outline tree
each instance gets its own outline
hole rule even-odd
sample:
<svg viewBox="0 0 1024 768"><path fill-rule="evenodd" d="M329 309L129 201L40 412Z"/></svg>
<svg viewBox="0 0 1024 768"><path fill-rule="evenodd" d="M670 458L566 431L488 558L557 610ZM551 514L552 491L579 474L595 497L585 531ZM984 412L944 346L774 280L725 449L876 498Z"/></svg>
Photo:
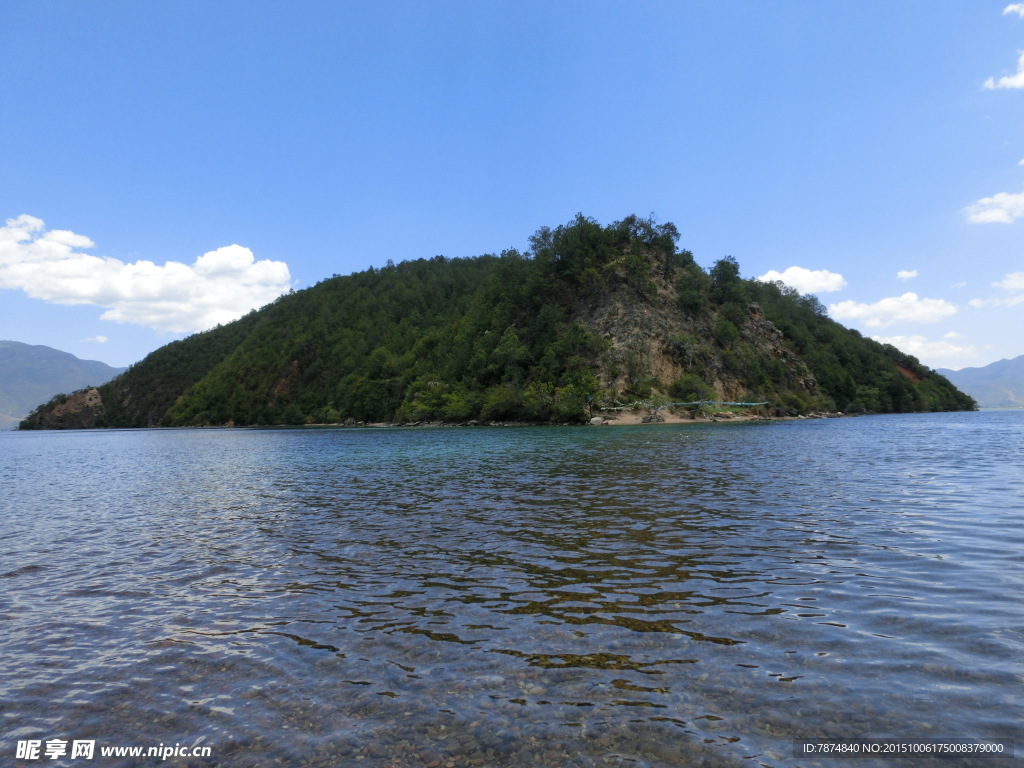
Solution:
<svg viewBox="0 0 1024 768"><path fill-rule="evenodd" d="M716 303L721 304L727 302L745 303L747 299L746 287L740 277L739 266L736 260L731 256L726 256L714 263L710 273L711 279L711 299Z"/></svg>

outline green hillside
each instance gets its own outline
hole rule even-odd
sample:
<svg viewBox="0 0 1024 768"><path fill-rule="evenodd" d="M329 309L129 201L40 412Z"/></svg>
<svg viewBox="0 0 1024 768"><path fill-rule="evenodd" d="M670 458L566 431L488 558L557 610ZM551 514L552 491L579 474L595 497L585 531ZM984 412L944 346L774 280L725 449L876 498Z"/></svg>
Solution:
<svg viewBox="0 0 1024 768"><path fill-rule="evenodd" d="M74 398L59 398L30 417L21 428L284 424L357 422L482 421L579 422L607 406L640 400L656 403L714 399L769 402L766 413L803 413L811 410L892 412L971 409L974 401L913 358L828 320L819 301L782 286L741 279L739 264L727 257L705 272L678 243L676 227L632 216L605 226L580 215L565 225L536 232L527 255L514 251L465 259L422 259L327 279L312 287L286 295L235 322L164 346L97 391L87 409L76 408Z"/></svg>

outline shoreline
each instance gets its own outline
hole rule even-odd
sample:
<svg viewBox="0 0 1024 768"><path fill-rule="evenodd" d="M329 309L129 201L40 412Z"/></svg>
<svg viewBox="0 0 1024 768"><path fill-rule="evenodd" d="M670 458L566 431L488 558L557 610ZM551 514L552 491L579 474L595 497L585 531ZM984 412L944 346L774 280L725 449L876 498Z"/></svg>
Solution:
<svg viewBox="0 0 1024 768"><path fill-rule="evenodd" d="M550 427L633 426L754 422L776 422L846 418L872 414L868 413L818 412L796 415L771 415L747 411L741 412L719 411L700 416L666 411L652 412L644 408L617 412L613 415L599 415L582 422L477 421L473 420L462 422L428 421L404 422L368 422L356 421L292 424L252 424L238 425L231 421L223 424L188 425L168 427L78 427L22 430L18 429L0 430L13 433L24 432L111 430L157 429L297 429L338 428L361 429L511 427Z"/></svg>
<svg viewBox="0 0 1024 768"><path fill-rule="evenodd" d="M640 409L618 412L613 415L597 415L584 422L479 421L455 422L430 421L408 422L357 422L298 425L309 427L392 428L491 427L562 426L584 427L589 426L635 426L685 424L699 424L761 421L768 422L848 418L860 415L840 412L821 412L802 415L788 415L778 416L747 412L718 411L702 416L675 413L667 411L654 413Z"/></svg>

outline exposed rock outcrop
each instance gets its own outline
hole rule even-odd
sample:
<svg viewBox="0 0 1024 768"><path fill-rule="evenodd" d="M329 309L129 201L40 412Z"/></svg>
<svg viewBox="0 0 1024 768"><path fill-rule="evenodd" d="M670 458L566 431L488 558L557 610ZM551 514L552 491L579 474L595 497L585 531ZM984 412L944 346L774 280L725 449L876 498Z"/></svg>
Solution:
<svg viewBox="0 0 1024 768"><path fill-rule="evenodd" d="M21 423L21 429L77 429L93 427L103 412L103 401L99 389L91 387L66 395L57 395L46 407L38 409Z"/></svg>

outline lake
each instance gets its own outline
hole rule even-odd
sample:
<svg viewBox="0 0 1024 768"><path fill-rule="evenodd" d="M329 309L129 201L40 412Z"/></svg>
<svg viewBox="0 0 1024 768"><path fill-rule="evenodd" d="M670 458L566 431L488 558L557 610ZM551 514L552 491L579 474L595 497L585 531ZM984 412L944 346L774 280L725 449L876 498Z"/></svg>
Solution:
<svg viewBox="0 0 1024 768"><path fill-rule="evenodd" d="M884 744L1001 742L1004 756L1024 746L1024 411L984 411L801 421L571 428L239 429L0 433L0 763L17 765L336 766L804 766L852 764L801 751L795 740L871 740ZM977 756L903 760L864 756L851 765L978 765ZM179 750L168 761L99 755L102 748L156 747ZM95 758L71 757L75 741L94 742ZM67 753L49 760L44 751L57 739L68 743ZM1014 763L999 757L980 761L984 767Z"/></svg>

